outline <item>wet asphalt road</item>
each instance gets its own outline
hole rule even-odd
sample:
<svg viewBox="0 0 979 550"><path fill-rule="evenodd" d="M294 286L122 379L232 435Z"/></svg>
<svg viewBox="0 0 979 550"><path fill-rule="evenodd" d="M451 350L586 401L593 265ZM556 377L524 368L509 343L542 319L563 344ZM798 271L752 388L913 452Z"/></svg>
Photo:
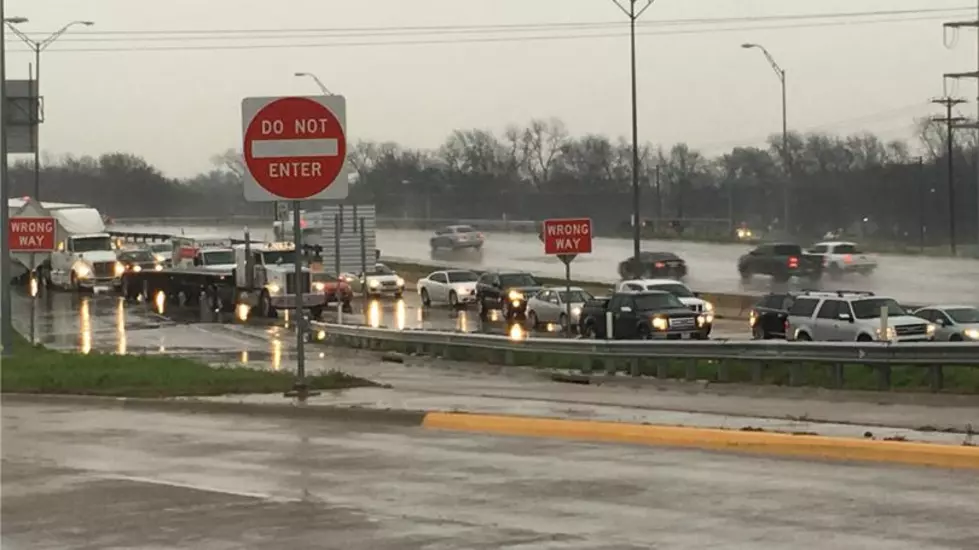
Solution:
<svg viewBox="0 0 979 550"><path fill-rule="evenodd" d="M382 550L441 549L722 549L739 550L799 549L972 550L979 535L975 473L939 470L795 461L641 447L488 436L331 422L323 420L188 414L6 403L3 408L2 546L5 550L127 548L201 550L311 548Z"/></svg>
<svg viewBox="0 0 979 550"><path fill-rule="evenodd" d="M878 271L871 276L849 276L839 281L824 280L820 284L822 288L864 290L896 298L903 303L922 305L941 303L979 304L979 260L950 258L880 255ZM502 268L528 270L545 276L564 277L564 266L557 259L544 256L541 251L542 246L535 235L519 233L487 233L483 252L479 254L470 251L433 256L428 245L431 231L401 230L378 230L378 246L384 257L422 263L430 262L476 269ZM737 258L751 249L751 245L701 243L677 241L644 241L642 249L672 251L684 258L690 267L688 282L695 290L728 293L762 293L783 287L771 283L768 278L757 277L747 285L742 285L736 270ZM593 253L577 258L572 265L572 278L614 283L618 263L632 254L632 244L630 240L598 238L594 240ZM188 235L222 237L239 236L242 229L235 227L147 227L132 226L119 229L134 231L177 233L184 229ZM271 228L251 228L255 238L272 238ZM805 282L792 288L811 288L813 284Z"/></svg>
<svg viewBox="0 0 979 550"><path fill-rule="evenodd" d="M294 355L294 337L286 327L232 324L230 315L225 316L227 323L200 322L199 312L194 308L176 308L170 305L128 303L113 294L74 294L56 291L42 292L37 301L36 328L37 342L53 348L85 352L198 354L205 352L254 360L265 355L277 366L284 356ZM483 323L474 309L455 311L446 307L423 308L415 293L408 293L403 300L375 300L365 304L358 298L354 303L354 312L341 316L344 323L391 328L460 331L504 335L512 329L496 314ZM30 333L30 298L16 290L11 297L15 329L25 335ZM717 320L714 338L745 339L750 337L745 321ZM556 331L558 326L542 327L530 336ZM336 322L337 313L331 310L326 316L327 321ZM286 325L290 315L283 311L279 325Z"/></svg>

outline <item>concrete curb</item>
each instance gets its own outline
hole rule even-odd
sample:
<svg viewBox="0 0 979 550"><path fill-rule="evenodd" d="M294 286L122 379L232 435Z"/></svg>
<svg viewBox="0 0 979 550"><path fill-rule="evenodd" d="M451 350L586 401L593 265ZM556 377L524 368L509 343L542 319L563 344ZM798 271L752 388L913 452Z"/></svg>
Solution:
<svg viewBox="0 0 979 550"><path fill-rule="evenodd" d="M979 447L959 446L921 443L851 439L822 436L781 434L776 433L632 424L624 423L458 413L428 413L422 424L423 428L497 434L651 445L823 460L856 461L979 470Z"/></svg>
<svg viewBox="0 0 979 550"><path fill-rule="evenodd" d="M425 416L425 411L356 408L324 405L302 405L283 396L283 403L252 403L225 401L212 401L190 398L136 398L70 395L1 393L0 399L4 403L38 404L55 406L64 405L150 411L216 414L239 414L260 416L275 416L287 418L316 418L363 423L374 423L404 426L420 426Z"/></svg>

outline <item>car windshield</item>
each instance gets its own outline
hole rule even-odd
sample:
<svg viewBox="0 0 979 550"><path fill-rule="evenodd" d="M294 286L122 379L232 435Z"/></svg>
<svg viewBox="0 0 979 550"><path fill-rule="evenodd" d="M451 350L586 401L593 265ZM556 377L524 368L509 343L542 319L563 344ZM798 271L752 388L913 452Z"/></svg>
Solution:
<svg viewBox="0 0 979 550"><path fill-rule="evenodd" d="M583 303L593 298L591 294L581 290L572 290L569 294L567 290L558 292L562 303Z"/></svg>
<svg viewBox="0 0 979 550"><path fill-rule="evenodd" d="M540 286L540 284L535 277L527 273L513 273L509 274L500 274L500 280L502 287L527 287Z"/></svg>
<svg viewBox="0 0 979 550"><path fill-rule="evenodd" d="M636 303L638 310L643 311L660 310L674 308L682 308L686 307L672 294L665 293L661 294L656 294L640 295L636 297Z"/></svg>
<svg viewBox="0 0 979 550"><path fill-rule="evenodd" d="M855 317L859 319L871 319L880 317L882 308L886 307L888 316L903 316L908 314L905 311L895 300L888 298L875 298L853 301L852 306Z"/></svg>
<svg viewBox="0 0 979 550"><path fill-rule="evenodd" d="M396 273L384 264L378 264L368 269L366 273L369 275L392 275Z"/></svg>
<svg viewBox="0 0 979 550"><path fill-rule="evenodd" d="M203 252L202 255L206 265L234 264L235 260L233 251L223 251L213 251Z"/></svg>
<svg viewBox="0 0 979 550"><path fill-rule="evenodd" d="M457 226L454 230L458 233L474 233L475 229L469 226Z"/></svg>
<svg viewBox="0 0 979 550"><path fill-rule="evenodd" d="M74 252L109 251L113 250L111 237L86 237L74 238L72 241Z"/></svg>
<svg viewBox="0 0 979 550"><path fill-rule="evenodd" d="M860 252L856 246L851 244L842 244L836 246L834 250L836 254L860 254Z"/></svg>
<svg viewBox="0 0 979 550"><path fill-rule="evenodd" d="M465 271L452 271L446 273L449 283L474 282L478 280L478 276L474 273Z"/></svg>
<svg viewBox="0 0 979 550"><path fill-rule="evenodd" d="M267 265L284 264L293 264L295 259L295 250L283 250L281 251L270 251L262 252L261 254L263 258L263 263Z"/></svg>
<svg viewBox="0 0 979 550"><path fill-rule="evenodd" d="M646 289L651 290L667 292L677 297L681 297L686 298L695 297L692 291L683 284L675 283L666 283L662 284L648 285Z"/></svg>
<svg viewBox="0 0 979 550"><path fill-rule="evenodd" d="M119 255L120 260L124 261L141 262L151 262L155 261L155 256L148 250L137 250L125 252Z"/></svg>
<svg viewBox="0 0 979 550"><path fill-rule="evenodd" d="M975 324L979 323L979 309L975 308L958 308L956 309L949 309L945 311L956 323L963 324Z"/></svg>

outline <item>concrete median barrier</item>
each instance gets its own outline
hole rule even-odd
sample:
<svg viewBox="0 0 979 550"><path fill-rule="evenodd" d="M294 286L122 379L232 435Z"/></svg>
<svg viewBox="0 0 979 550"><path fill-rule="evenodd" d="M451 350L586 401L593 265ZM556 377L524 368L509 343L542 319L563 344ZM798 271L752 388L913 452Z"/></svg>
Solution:
<svg viewBox="0 0 979 550"><path fill-rule="evenodd" d="M979 470L979 447L891 441L851 439L812 435L797 435L765 432L634 424L611 422L584 421L548 418L457 413L428 413L422 422L423 428L494 434L661 446L821 460L856 461Z"/></svg>

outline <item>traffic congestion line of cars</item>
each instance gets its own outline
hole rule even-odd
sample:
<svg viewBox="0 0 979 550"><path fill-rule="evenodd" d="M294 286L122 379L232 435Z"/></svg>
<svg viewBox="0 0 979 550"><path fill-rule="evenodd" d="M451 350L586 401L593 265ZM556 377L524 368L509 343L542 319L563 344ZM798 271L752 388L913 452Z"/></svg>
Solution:
<svg viewBox="0 0 979 550"><path fill-rule="evenodd" d="M871 292L841 290L837 291L809 291L769 294L760 299L749 312L749 325L754 339L784 339L792 341L913 342L941 341L960 342L979 342L979 308L966 305L933 305L910 311L890 297L877 296Z"/></svg>

